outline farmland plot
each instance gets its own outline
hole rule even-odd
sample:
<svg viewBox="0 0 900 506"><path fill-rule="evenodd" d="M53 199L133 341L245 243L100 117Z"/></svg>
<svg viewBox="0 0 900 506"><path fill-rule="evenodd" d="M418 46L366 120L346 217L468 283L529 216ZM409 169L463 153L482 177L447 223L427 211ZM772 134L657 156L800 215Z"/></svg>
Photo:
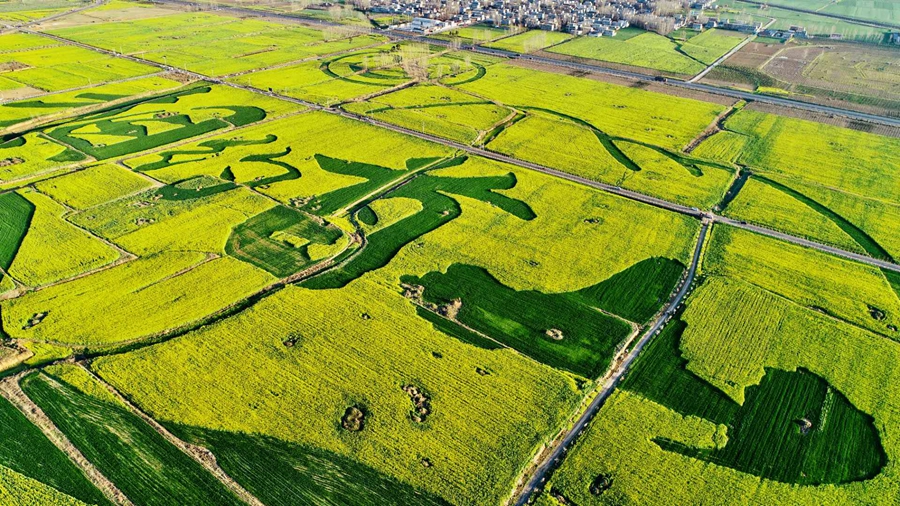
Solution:
<svg viewBox="0 0 900 506"><path fill-rule="evenodd" d="M347 205L395 179L403 176L405 171L420 168L451 153L447 148L325 113L311 112L244 129L236 135L230 134L171 150L127 160L127 166L164 181L172 182L203 174L216 177L230 174L235 182L247 184L285 203L306 201L311 202L315 197L328 194L335 198L329 206L314 210L319 214L327 214ZM356 139L352 144L340 140L348 138ZM339 189L344 189L343 194L334 194Z"/></svg>
<svg viewBox="0 0 900 506"><path fill-rule="evenodd" d="M50 41L44 46L0 52L0 77L19 83L19 87L28 87L46 92L54 92L89 86L151 74L158 72L156 68L151 66L113 57L106 54L74 46L60 45L52 39L44 39Z"/></svg>
<svg viewBox="0 0 900 506"><path fill-rule="evenodd" d="M84 155L36 133L29 133L19 137L14 137L0 144L0 181L9 182L49 173L66 166L70 166L87 158Z"/></svg>
<svg viewBox="0 0 900 506"><path fill-rule="evenodd" d="M512 110L452 89L439 86L420 85L398 91L362 102L348 104L342 107L349 111L365 115L407 128L469 144L473 143L496 125L510 116Z"/></svg>
<svg viewBox="0 0 900 506"><path fill-rule="evenodd" d="M527 117L502 131L488 146L493 150L591 179L634 190L691 206L709 208L720 200L731 179L731 172L723 168L709 165L701 166L694 160L640 144L608 137L604 133L563 118L538 112L530 112Z"/></svg>
<svg viewBox="0 0 900 506"><path fill-rule="evenodd" d="M442 32L432 37L445 40L451 40L458 39L465 44L479 44L488 42L510 34L507 30L502 29L485 25L476 25Z"/></svg>
<svg viewBox="0 0 900 506"><path fill-rule="evenodd" d="M737 161L754 169L774 174L792 177L802 181L833 187L839 190L900 203L900 183L895 176L893 168L900 165L900 140L812 122L746 110L742 110L729 118L725 125L727 129L751 138Z"/></svg>
<svg viewBox="0 0 900 506"><path fill-rule="evenodd" d="M242 126L271 117L276 117L297 111L302 108L291 103L225 86L195 86L143 102L128 105L108 111L87 116L48 130L47 135L71 146L98 159L106 159L136 153L221 129Z"/></svg>
<svg viewBox="0 0 900 506"><path fill-rule="evenodd" d="M900 254L900 250L894 225L900 213L900 204L865 197L816 184L805 184L789 177L771 177L751 179L725 213L730 216L781 230L819 242L836 245L848 250L865 253L878 258L892 258Z"/></svg>
<svg viewBox="0 0 900 506"><path fill-rule="evenodd" d="M103 396L98 396L54 377L52 373L34 373L21 379L23 389L82 453L131 500L141 504L160 505L179 503L218 505L242 503L202 467L176 447L167 441L148 424L121 404ZM94 378L86 377L83 382L94 382ZM97 384L93 389L103 389Z"/></svg>
<svg viewBox="0 0 900 506"><path fill-rule="evenodd" d="M41 192L48 195L55 200L67 206L77 209L83 209L93 207L124 196L130 195L150 187L153 183L115 164L101 164L74 173L38 183L34 186Z"/></svg>
<svg viewBox="0 0 900 506"><path fill-rule="evenodd" d="M277 277L286 277L310 265L314 260L315 245L330 247L343 237L341 231L335 227L319 223L299 212L284 206L277 206L249 219L235 228L226 245L226 250L230 255L248 262L265 270Z"/></svg>
<svg viewBox="0 0 900 506"><path fill-rule="evenodd" d="M22 283L32 286L38 286L69 278L106 265L118 259L120 254L116 249L65 220L66 208L50 198L33 190L24 190L19 194L29 201L35 208L29 227L9 269L9 274Z"/></svg>
<svg viewBox="0 0 900 506"><path fill-rule="evenodd" d="M258 20L236 18L206 13L179 13L166 16L58 29L51 32L56 35L106 49L118 51L203 74L218 76L252 70L314 56L346 51L384 41L383 37L375 35L358 35L351 31L336 31L332 33L310 27L295 25L285 25Z"/></svg>
<svg viewBox="0 0 900 506"><path fill-rule="evenodd" d="M153 255L128 262L95 274L5 301L1 305L4 328L14 338L53 342L78 348L106 346L143 339L199 320L251 295L275 279L269 273L231 257L211 258L200 252L173 252ZM29 324L38 313L47 313L38 324Z"/></svg>
<svg viewBox="0 0 900 506"><path fill-rule="evenodd" d="M233 318L157 346L95 361L97 371L156 417L177 424L220 431L252 433L299 445L311 445L350 459L427 493L436 494L451 502L496 503L506 497L522 463L561 423L579 396L572 378L507 351L483 350L461 343L432 329L399 294L362 280L339 291L311 291L290 286ZM345 429L341 421L349 407L355 406L365 414L361 430ZM256 457L249 451L235 477L252 488L261 477L246 471ZM429 408L423 416L403 387L411 384L427 394ZM337 459L350 483L360 483L354 468ZM279 476L291 472L273 464ZM491 374L478 374L479 368Z"/></svg>
<svg viewBox="0 0 900 506"><path fill-rule="evenodd" d="M716 231L704 271L708 277L688 303L682 322L676 321L648 347L622 386L626 389L613 396L553 479L550 488L579 504L596 504L627 499L647 504L728 500L796 503L801 504L891 503L898 476L888 463L900 447L890 428L896 423L896 392L889 386L897 375L891 363L899 352L895 342L805 306L813 296L828 313L857 319L858 300L895 297L876 271L868 268L742 232L720 237ZM817 266L795 285L801 260L806 267ZM603 490L597 496L590 492L593 484Z"/></svg>
<svg viewBox="0 0 900 506"><path fill-rule="evenodd" d="M161 187L82 212L72 217L72 221L121 246L131 252L142 256L164 251L200 251L212 254L224 254L226 242L233 228L255 215L271 209L275 204L264 197L242 187L210 177L198 177L179 184Z"/></svg>
<svg viewBox="0 0 900 506"><path fill-rule="evenodd" d="M695 74L703 70L704 66L701 62L682 51L678 43L664 36L634 28L622 30L621 37L614 38L602 37L579 37L549 49L548 51L561 54L641 67L645 67L670 73L688 75Z"/></svg>
<svg viewBox="0 0 900 506"><path fill-rule="evenodd" d="M658 257L687 262L697 225L693 220L541 174L492 161L471 157L463 164L429 173L442 179L456 178L462 180L449 193L462 211L460 215L402 248L386 267L372 273L372 278L381 280L395 291L403 275L424 276L430 272L444 272L455 263L483 267L502 284L517 291L534 290L546 293L573 292L601 282L644 260ZM516 184L509 190L492 190L475 198L460 192L459 187L472 184L471 180L509 179L512 175ZM527 205L534 216L526 221L500 206L495 194ZM609 309L638 321L647 318L648 302L635 306L643 309ZM621 241L620 237L642 237L639 241ZM583 255L585 244L591 250L591 255ZM658 303L654 295L649 305Z"/></svg>
<svg viewBox="0 0 900 506"><path fill-rule="evenodd" d="M445 274L431 273L421 278L409 276L401 278L407 291L415 290L417 285L423 288L419 303L447 317L494 338L541 362L591 378L598 377L607 368L617 346L632 330L628 322L597 310L609 311L614 295L627 291L616 283L626 281L629 285L628 289L658 303L665 300L682 272L682 266L677 262L664 262L657 259L646 262L663 264L661 280L650 276L643 279L655 281L654 288L633 284L640 276L629 275L627 271L602 283L574 292L558 294L547 294L535 291L515 291L501 284L482 268L457 264L452 265Z"/></svg>
<svg viewBox="0 0 900 506"><path fill-rule="evenodd" d="M87 108L97 108L108 102L115 101L124 101L130 97L150 95L180 87L182 83L160 76L151 76L132 80L105 84L86 89L66 92L10 102L0 105L0 128L11 127L29 120L37 120L74 115Z"/></svg>
<svg viewBox="0 0 900 506"><path fill-rule="evenodd" d="M486 47L519 53L530 53L565 41L573 37L572 35L560 32L552 32L541 30L534 30L507 37L483 45Z"/></svg>
<svg viewBox="0 0 900 506"><path fill-rule="evenodd" d="M545 109L587 122L606 134L647 143L679 151L709 125L724 108L716 104L681 98L574 77L532 70L507 64L488 66L486 75L481 79L460 85L461 89L512 107L520 106Z"/></svg>
<svg viewBox="0 0 900 506"><path fill-rule="evenodd" d="M69 459L65 454L53 445L50 440L17 409L5 399L0 399L0 431L3 435L0 439L0 499L7 505L7 495L11 492L16 495L23 494L28 490L28 479L37 482L31 486L38 490L45 487L51 490L55 489L85 503L108 504L104 496ZM19 475L22 483L9 483L10 476ZM44 504L39 499L33 504Z"/></svg>

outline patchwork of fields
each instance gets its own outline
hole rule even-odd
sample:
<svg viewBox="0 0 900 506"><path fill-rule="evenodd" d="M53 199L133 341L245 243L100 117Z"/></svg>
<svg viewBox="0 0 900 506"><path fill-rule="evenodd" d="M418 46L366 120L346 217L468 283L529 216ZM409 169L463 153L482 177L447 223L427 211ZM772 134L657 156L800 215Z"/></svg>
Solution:
<svg viewBox="0 0 900 506"><path fill-rule="evenodd" d="M893 504L898 487L897 362L900 357L900 274L889 266L846 258L851 252L895 264L900 254L897 138L769 114L727 99L658 93L659 88L543 71L513 59L364 32L365 16L347 6L317 13L321 25L116 0L0 37L0 370L0 504L502 505L530 495L540 505L714 503ZM437 38L523 53L544 51L685 75L697 73L744 39L737 34L712 30L679 41L630 28L615 39L472 26ZM26 21L82 5L62 0L29 10L14 2L0 8L0 19ZM598 396L603 405L563 457L550 463L551 453ZM813 249L747 230L752 223L817 242ZM276 2L248 8L282 14L294 7ZM532 490L531 478L549 480Z"/></svg>

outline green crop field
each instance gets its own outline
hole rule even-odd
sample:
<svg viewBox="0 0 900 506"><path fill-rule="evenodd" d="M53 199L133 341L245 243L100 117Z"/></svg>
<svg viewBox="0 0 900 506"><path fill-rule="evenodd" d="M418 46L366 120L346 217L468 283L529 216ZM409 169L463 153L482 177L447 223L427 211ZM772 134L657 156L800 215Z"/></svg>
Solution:
<svg viewBox="0 0 900 506"><path fill-rule="evenodd" d="M471 144L482 138L496 125L508 118L512 112L508 109L450 88L439 86L416 86L365 101L347 104L343 108L349 111L365 115L410 129L439 136L464 143Z"/></svg>
<svg viewBox="0 0 900 506"><path fill-rule="evenodd" d="M159 17L66 28L51 31L56 35L106 49L139 56L145 59L174 66L207 75L221 76L320 55L335 53L373 44L384 40L382 36L362 35L354 36L352 31L346 32L336 31L332 33L300 25L288 25L202 13L181 13Z"/></svg>
<svg viewBox="0 0 900 506"><path fill-rule="evenodd" d="M487 335L544 363L589 377L597 377L607 367L616 345L632 330L626 322L597 310L609 311L609 305L617 301L612 295L632 290L653 301L651 307L666 299L681 273L680 265L663 264L661 279L649 274L654 270L631 275L627 271L607 281L578 291L561 294L546 294L535 291L516 291L504 286L483 269L457 264L450 267L445 274L431 273L422 278L408 277L400 278L405 284L424 286L423 303L459 311L453 318L469 328ZM654 269L652 260L638 265ZM653 286L634 286L637 279ZM617 286L617 282L626 283L629 289ZM457 299L462 307L454 309Z"/></svg>
<svg viewBox="0 0 900 506"><path fill-rule="evenodd" d="M85 456L91 460L131 500L141 504L162 505L183 502L214 505L242 503L198 464L165 439L136 415L120 404L113 403L102 397L98 398L52 376L37 373L23 378L22 388Z"/></svg>
<svg viewBox="0 0 900 506"><path fill-rule="evenodd" d="M3 477L0 482L7 486L10 475L18 474L36 481L86 503L108 504L101 492L93 486L77 467L69 460L67 456L50 442L45 435L11 404L6 399L0 399L0 430L4 434L0 441L0 467ZM0 496L5 501L8 490L4 490ZM13 486L13 491L18 490L19 486ZM33 504L42 504L39 500Z"/></svg>
<svg viewBox="0 0 900 506"><path fill-rule="evenodd" d="M861 42L882 43L889 30L867 24L843 20L811 13L799 12L779 8L779 6L804 8L810 10L822 9L822 13L831 13L843 15L856 11L862 14L877 12L879 17L877 21L890 23L889 18L897 13L893 2L886 2L871 0L863 0L864 7L859 9L858 0L842 0L833 3L829 0L810 2L803 0L781 0L769 3L766 9L760 10L758 6L735 0L722 0L716 3L719 7L719 15L723 17L750 19L765 24L774 17L775 21L769 28L777 30L787 30L792 26L801 26L807 29L808 34L819 37L827 37L831 34L839 34L845 39Z"/></svg>
<svg viewBox="0 0 900 506"><path fill-rule="evenodd" d="M308 250L316 244L328 246L338 241L342 234L338 229L321 225L297 211L283 206L277 206L249 219L235 228L226 245L226 250L230 255L248 262L261 268L278 277L286 277L308 266L313 261Z"/></svg>
<svg viewBox="0 0 900 506"><path fill-rule="evenodd" d="M550 52L573 56L654 69L675 74L696 74L704 69L704 65L681 50L678 43L666 37L650 32L646 32L623 39L603 37L580 37L549 49Z"/></svg>
<svg viewBox="0 0 900 506"><path fill-rule="evenodd" d="M572 35L559 32L550 32L539 30L534 30L507 37L485 44L486 47L519 53L529 53L561 43L572 38Z"/></svg>
<svg viewBox="0 0 900 506"><path fill-rule="evenodd" d="M804 111L801 103L789 113L664 79L637 80L613 73L588 72L581 58L657 74L694 76L747 39L736 31L679 29L666 36L638 28L620 30L616 37L572 36L609 12L609 5L581 5L575 13L542 3L540 16L519 18L519 25L562 25L556 31L507 29L513 15L485 3L485 24L446 29L424 38L382 28L390 14L364 2L302 6L285 0L205 0L196 6L114 0L8 0L0 3L0 505L106 505L111 503L498 506L523 502L541 506L624 504L895 504L900 478L900 138L889 126ZM820 43L752 44L732 58L774 71L889 94L893 72L889 46L835 43L835 55L816 64ZM701 15L764 22L774 18L864 40L886 30L834 19L722 0ZM804 7L892 20L891 8L853 0L795 0ZM665 31L671 2L653 2L654 18L636 13L633 24Z"/></svg>
<svg viewBox="0 0 900 506"><path fill-rule="evenodd" d="M78 90L4 103L0 107L0 127L7 128L27 121L65 115L72 115L74 111L84 108L97 107L112 101L121 101L131 97L158 93L180 87L180 82L158 76L152 76L127 81L105 84L82 90Z"/></svg>
<svg viewBox="0 0 900 506"><path fill-rule="evenodd" d="M48 136L73 147L97 159L107 159L136 153L221 129L243 126L270 117L276 117L297 111L303 107L288 102L255 94L236 88L221 86L196 86L146 101L87 116L48 130Z"/></svg>
<svg viewBox="0 0 900 506"><path fill-rule="evenodd" d="M509 31L504 29L485 25L475 25L441 32L433 37L445 40L453 40L457 39L466 44L483 44L510 34Z"/></svg>

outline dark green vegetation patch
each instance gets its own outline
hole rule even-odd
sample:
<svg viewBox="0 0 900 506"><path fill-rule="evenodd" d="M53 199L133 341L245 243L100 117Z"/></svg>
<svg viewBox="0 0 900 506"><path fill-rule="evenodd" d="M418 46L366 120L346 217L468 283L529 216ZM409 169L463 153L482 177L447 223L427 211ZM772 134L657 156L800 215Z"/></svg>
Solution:
<svg viewBox="0 0 900 506"><path fill-rule="evenodd" d="M389 193L389 197L405 197L419 200L423 206L422 210L368 236L366 245L350 262L325 274L312 279L303 286L318 289L342 287L366 273L384 266L406 245L423 235L442 226L460 215L461 209L458 202L443 193L461 195L489 203L523 220L530 220L536 217L532 209L524 202L510 198L495 191L511 189L517 184L514 174L510 173L504 176L465 178L438 177L429 175L419 175ZM357 206L357 210L366 206L367 202Z"/></svg>
<svg viewBox="0 0 900 506"><path fill-rule="evenodd" d="M517 291L504 285L482 268L454 263L445 273L433 272L422 277L404 276L401 280L408 285L425 287L422 293L413 297L468 327L493 338L543 363L588 377L597 377L609 365L617 346L632 330L628 323L603 313L597 309L631 315L652 313L667 297L682 270L677 262L651 258L599 284L575 292L555 294L547 294L535 291ZM666 274L656 277L646 277L647 271ZM633 291L640 295L626 298L620 296Z"/></svg>
<svg viewBox="0 0 900 506"><path fill-rule="evenodd" d="M301 270L312 263L308 250L309 244L314 243L329 245L334 244L341 236L341 231L332 226L315 222L298 211L282 206L277 206L249 219L235 228L226 243L226 253L257 266L280 278L286 277Z"/></svg>
<svg viewBox="0 0 900 506"><path fill-rule="evenodd" d="M33 373L22 379L23 390L34 400L56 425L89 460L127 496L138 504L164 506L174 504L211 505L242 504L207 471L156 432L152 427L124 407L110 403L80 392L66 383L39 373Z"/></svg>
<svg viewBox="0 0 900 506"><path fill-rule="evenodd" d="M803 369L791 372L768 368L759 385L747 388L744 405L739 405L720 391L685 369L686 361L679 355L680 336L686 326L682 321L675 321L645 350L622 386L685 415L697 416L728 426L726 446L719 449L693 448L679 442L661 438L653 440L663 449L776 481L805 485L836 484L869 479L877 475L886 463L886 456L871 416L859 411L840 393L819 376Z"/></svg>
<svg viewBox="0 0 900 506"><path fill-rule="evenodd" d="M34 425L17 409L4 398L0 398L0 464L24 475L44 483L60 491L87 503L96 504L109 504L105 497L59 449Z"/></svg>
<svg viewBox="0 0 900 506"><path fill-rule="evenodd" d="M35 208L32 203L17 193L13 192L0 194L0 267L5 270L9 269L22 242L28 230Z"/></svg>
<svg viewBox="0 0 900 506"><path fill-rule="evenodd" d="M429 495L360 463L353 459L310 446L302 446L272 438L186 427L173 427L174 431L185 439L210 449L225 472L268 506L291 506L299 504L310 504L334 506L358 506L400 504L429 506L448 504L439 498Z"/></svg>

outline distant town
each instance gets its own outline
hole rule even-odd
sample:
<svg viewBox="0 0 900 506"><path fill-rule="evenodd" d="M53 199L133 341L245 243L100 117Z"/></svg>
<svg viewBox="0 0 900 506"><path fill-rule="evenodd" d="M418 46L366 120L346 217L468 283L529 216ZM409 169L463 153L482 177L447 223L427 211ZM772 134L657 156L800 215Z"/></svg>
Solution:
<svg viewBox="0 0 900 506"><path fill-rule="evenodd" d="M536 29L599 37L615 37L619 30L632 26L666 35L682 28L698 31L714 28L718 28L784 40L813 37L803 26L792 26L787 29L768 29L766 24L746 16L735 20L718 7L714 0L696 1L648 0L476 0L457 2L445 0L372 0L369 11L376 14L396 15L398 20L412 20L395 24L393 28L425 34L433 34L481 23L497 27ZM890 36L890 42L900 45L900 32ZM815 34L832 39L842 39L842 34Z"/></svg>

